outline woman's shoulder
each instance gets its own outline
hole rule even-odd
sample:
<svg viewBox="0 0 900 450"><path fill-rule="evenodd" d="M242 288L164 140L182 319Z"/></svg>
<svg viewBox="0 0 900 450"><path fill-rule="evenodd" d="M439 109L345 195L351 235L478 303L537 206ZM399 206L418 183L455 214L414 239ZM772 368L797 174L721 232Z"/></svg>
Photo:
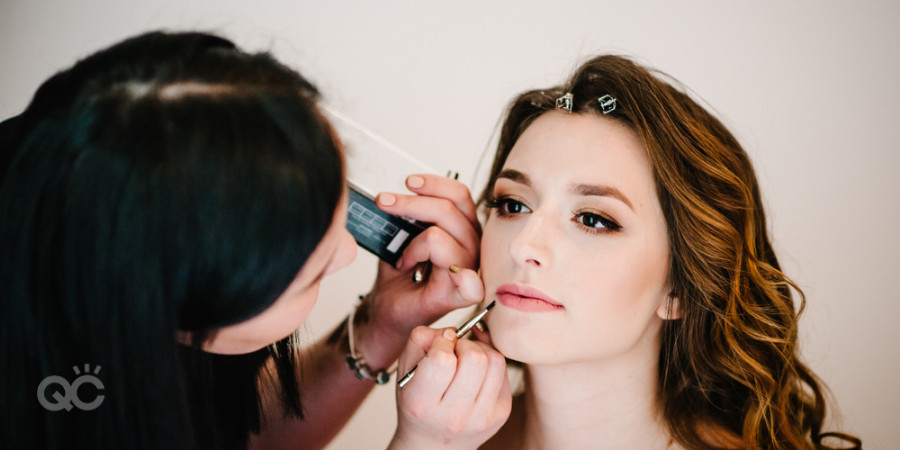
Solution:
<svg viewBox="0 0 900 450"><path fill-rule="evenodd" d="M479 450L511 450L523 448L524 444L522 432L524 428L525 411L523 394L518 394L512 398L512 408L510 416L504 425L499 429L497 433L480 446ZM745 448L743 439L740 435L715 424L704 424L699 427L698 432L699 437L712 447L726 449L740 449ZM678 450L686 448L673 438L665 449L670 450Z"/></svg>

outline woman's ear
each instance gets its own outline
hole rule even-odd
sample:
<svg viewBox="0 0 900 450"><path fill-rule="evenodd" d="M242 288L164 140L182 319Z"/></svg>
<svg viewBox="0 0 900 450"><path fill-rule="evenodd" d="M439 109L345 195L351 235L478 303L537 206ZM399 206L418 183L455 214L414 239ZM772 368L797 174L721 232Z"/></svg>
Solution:
<svg viewBox="0 0 900 450"><path fill-rule="evenodd" d="M682 316L682 312L679 297L676 296L674 292L670 292L660 304L657 309L657 315L664 320L671 320L680 319Z"/></svg>

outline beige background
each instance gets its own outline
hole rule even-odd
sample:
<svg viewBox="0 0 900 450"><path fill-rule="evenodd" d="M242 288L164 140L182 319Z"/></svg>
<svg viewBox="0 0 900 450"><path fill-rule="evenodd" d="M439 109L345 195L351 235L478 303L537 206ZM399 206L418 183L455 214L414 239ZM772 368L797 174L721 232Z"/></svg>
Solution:
<svg viewBox="0 0 900 450"><path fill-rule="evenodd" d="M587 56L604 51L635 55L675 76L709 102L744 143L758 169L776 246L786 270L808 294L808 307L800 324L803 356L828 383L840 405L844 429L862 436L869 448L896 448L900 435L896 423L900 413L900 329L895 324L900 312L900 295L895 285L900 274L900 200L900 179L894 174L900 166L900 59L900 3L892 1L629 2L587 0L538 3L518 1L376 1L338 2L264 1L2 0L0 7L0 118L20 112L42 79L88 53L130 35L158 27L219 31L249 49L268 49L316 82L330 103L440 171L454 169L470 184L507 101L521 89L556 84ZM363 251L353 266L327 280L316 309L302 332L308 342L329 330L350 308L358 294L366 291L374 275L374 259ZM331 448L335 449L380 448L389 440L394 425L393 388L379 388Z"/></svg>

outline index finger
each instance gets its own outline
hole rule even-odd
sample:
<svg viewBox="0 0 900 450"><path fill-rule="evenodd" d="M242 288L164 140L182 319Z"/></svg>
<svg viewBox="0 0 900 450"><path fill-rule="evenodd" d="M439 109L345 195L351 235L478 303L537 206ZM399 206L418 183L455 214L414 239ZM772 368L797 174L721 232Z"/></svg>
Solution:
<svg viewBox="0 0 900 450"><path fill-rule="evenodd" d="M480 234L480 224L477 218L477 210L468 187L462 183L452 178L439 176L432 174L414 174L407 177L406 184L411 191L421 195L444 198L452 202L456 208L460 211Z"/></svg>
<svg viewBox="0 0 900 450"><path fill-rule="evenodd" d="M438 334L438 331L426 326L417 326L410 334L408 341L398 361L398 373L406 373L422 359L430 349L432 342Z"/></svg>
<svg viewBox="0 0 900 450"><path fill-rule="evenodd" d="M417 338L411 338L410 342L413 347L410 355L406 358L401 357L401 362L398 367L411 367L402 378L398 379L398 387L401 389L412 380L414 375L416 379L425 379L422 383L416 383L420 386L419 393L429 392L437 398L441 397L455 374L456 360L454 350L457 340L454 329L446 328L439 332L428 328L433 338L427 348L420 347L421 342L412 342L425 337L425 333L420 333ZM425 356L418 356L422 351L426 352ZM424 383L426 387L424 392L421 388ZM418 327L414 332L424 327ZM416 361L414 366L412 361Z"/></svg>

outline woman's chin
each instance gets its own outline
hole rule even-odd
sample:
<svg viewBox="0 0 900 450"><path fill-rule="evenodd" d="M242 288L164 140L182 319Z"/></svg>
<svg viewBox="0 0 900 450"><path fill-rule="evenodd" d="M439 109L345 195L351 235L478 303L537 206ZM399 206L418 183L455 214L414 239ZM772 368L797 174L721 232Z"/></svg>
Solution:
<svg viewBox="0 0 900 450"><path fill-rule="evenodd" d="M538 356L531 340L526 338L528 335L526 330L516 329L503 326L498 324L496 327L489 325L492 344L501 354L508 359L522 363L527 363L531 362Z"/></svg>

